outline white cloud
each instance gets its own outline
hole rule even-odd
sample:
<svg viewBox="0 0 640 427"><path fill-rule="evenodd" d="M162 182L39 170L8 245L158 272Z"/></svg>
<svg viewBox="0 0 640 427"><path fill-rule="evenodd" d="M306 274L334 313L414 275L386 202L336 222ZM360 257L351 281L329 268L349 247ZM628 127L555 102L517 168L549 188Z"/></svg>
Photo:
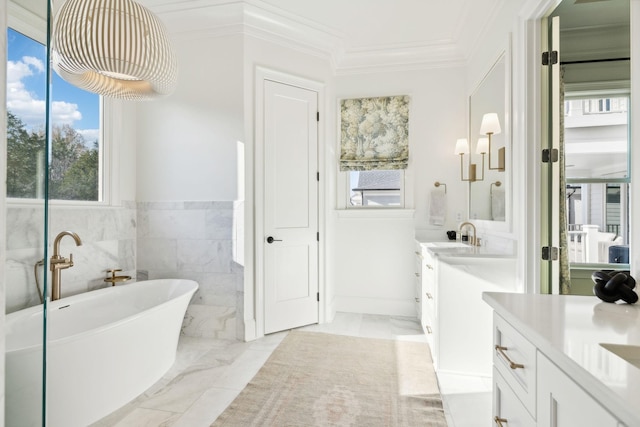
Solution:
<svg viewBox="0 0 640 427"><path fill-rule="evenodd" d="M82 130L78 130L78 134L79 133L83 136L85 140L87 145L91 148L93 147L93 142L99 139L100 131L99 129L84 129Z"/></svg>
<svg viewBox="0 0 640 427"><path fill-rule="evenodd" d="M45 105L45 101L37 98L36 94L28 90L23 81L24 78L45 72L44 63L37 58L24 56L20 61L8 61L7 66L7 108L24 122L28 128L40 128L44 125ZM51 107L51 114L53 123L58 124L66 124L73 125L74 122L82 119L82 115L78 108L77 104L60 101L53 101Z"/></svg>

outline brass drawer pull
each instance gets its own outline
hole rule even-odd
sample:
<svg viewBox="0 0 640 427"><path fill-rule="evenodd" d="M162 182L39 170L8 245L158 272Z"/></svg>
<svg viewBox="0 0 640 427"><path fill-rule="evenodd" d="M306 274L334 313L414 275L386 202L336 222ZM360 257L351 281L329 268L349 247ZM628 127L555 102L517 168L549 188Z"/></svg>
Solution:
<svg viewBox="0 0 640 427"><path fill-rule="evenodd" d="M432 334L432 330L430 326L429 325L425 325L425 327L427 331L428 334Z"/></svg>
<svg viewBox="0 0 640 427"><path fill-rule="evenodd" d="M417 273L416 271L415 275L416 277L420 277L420 273Z"/></svg>
<svg viewBox="0 0 640 427"><path fill-rule="evenodd" d="M419 302L418 303L420 302L420 298L416 297L415 298L415 302Z"/></svg>
<svg viewBox="0 0 640 427"><path fill-rule="evenodd" d="M433 268L430 264L426 264L426 268L427 268L431 270L433 270Z"/></svg>
<svg viewBox="0 0 640 427"><path fill-rule="evenodd" d="M497 416L495 416L494 420L497 425L501 427L504 427L502 423L506 423L508 422L507 419L501 418Z"/></svg>
<svg viewBox="0 0 640 427"><path fill-rule="evenodd" d="M428 299L433 299L432 295L431 294L427 292L426 295Z"/></svg>
<svg viewBox="0 0 640 427"><path fill-rule="evenodd" d="M516 363L515 363L509 358L505 352L506 350L507 352L508 348L503 346L497 345L495 345L495 348L503 357L509 364L510 368L515 370L515 369L519 368L524 369L524 365Z"/></svg>

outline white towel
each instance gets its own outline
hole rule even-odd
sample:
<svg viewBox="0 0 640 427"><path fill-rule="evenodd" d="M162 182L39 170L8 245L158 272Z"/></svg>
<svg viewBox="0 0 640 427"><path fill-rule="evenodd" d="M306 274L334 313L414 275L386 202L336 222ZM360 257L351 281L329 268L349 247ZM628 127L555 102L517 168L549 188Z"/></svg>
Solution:
<svg viewBox="0 0 640 427"><path fill-rule="evenodd" d="M491 207L492 219L498 221L505 221L505 193L503 189L499 188L493 188L491 192Z"/></svg>
<svg viewBox="0 0 640 427"><path fill-rule="evenodd" d="M446 193L441 190L432 190L430 194L429 221L430 225L444 225L446 216Z"/></svg>

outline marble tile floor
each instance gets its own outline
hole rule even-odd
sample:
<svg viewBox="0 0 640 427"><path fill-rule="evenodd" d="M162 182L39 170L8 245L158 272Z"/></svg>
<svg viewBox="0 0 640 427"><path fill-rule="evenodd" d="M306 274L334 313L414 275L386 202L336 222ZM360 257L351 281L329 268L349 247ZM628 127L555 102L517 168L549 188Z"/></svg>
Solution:
<svg viewBox="0 0 640 427"><path fill-rule="evenodd" d="M280 332L249 343L206 338L181 337L175 364L162 379L139 397L110 415L95 423L90 427L208 427L245 386L265 362L288 332ZM489 424L491 417L491 379L450 375L438 375L448 427L473 427ZM308 326L300 329L305 330L363 337L404 340L425 340L419 324L414 318L347 313L337 313L332 323Z"/></svg>

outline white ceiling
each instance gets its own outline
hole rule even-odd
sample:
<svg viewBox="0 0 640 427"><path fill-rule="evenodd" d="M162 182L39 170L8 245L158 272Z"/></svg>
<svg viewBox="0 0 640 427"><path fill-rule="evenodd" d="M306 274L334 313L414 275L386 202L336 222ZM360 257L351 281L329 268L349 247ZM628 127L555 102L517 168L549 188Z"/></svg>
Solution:
<svg viewBox="0 0 640 427"><path fill-rule="evenodd" d="M264 30L262 35L278 36L317 49L332 57L335 68L343 68L391 64L412 65L464 63L473 50L474 44L490 21L503 0L244 0L137 0L158 15L174 34L181 34L214 24L220 26L229 24L223 18L232 17L231 8L242 6L244 25Z"/></svg>

